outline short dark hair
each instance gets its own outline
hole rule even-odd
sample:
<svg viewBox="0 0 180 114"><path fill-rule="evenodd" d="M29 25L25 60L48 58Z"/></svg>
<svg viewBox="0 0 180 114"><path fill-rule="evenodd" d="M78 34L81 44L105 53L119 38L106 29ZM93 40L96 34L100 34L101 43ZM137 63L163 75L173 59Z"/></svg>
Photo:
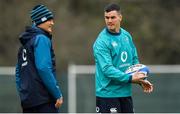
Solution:
<svg viewBox="0 0 180 114"><path fill-rule="evenodd" d="M105 12L115 11L114 10L120 13L121 13L121 10L119 5L114 3L110 3L112 4L108 4L104 9Z"/></svg>

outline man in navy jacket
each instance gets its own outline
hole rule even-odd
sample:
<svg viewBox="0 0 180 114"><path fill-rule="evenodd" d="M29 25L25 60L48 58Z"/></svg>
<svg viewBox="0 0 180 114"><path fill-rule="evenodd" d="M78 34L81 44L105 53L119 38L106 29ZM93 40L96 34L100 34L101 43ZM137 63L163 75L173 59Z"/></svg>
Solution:
<svg viewBox="0 0 180 114"><path fill-rule="evenodd" d="M59 87L57 83L56 76L55 60L55 56L52 44L52 26L54 25L53 16L52 12L45 6L43 5L37 5L32 9L31 14L31 18L33 22L33 26L29 27L26 27L26 31L21 34L19 39L21 44L21 47L19 48L18 57L18 61L16 67L16 83L17 89L19 93L21 101L21 105L23 110L23 112L59 112L59 108L62 104L63 103L63 99L62 94Z"/></svg>

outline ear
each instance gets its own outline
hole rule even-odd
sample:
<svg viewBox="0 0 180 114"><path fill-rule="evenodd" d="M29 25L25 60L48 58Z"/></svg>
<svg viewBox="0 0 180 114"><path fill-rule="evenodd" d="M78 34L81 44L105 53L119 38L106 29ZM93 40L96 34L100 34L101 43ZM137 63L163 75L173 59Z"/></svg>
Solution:
<svg viewBox="0 0 180 114"><path fill-rule="evenodd" d="M122 20L122 16L123 15L119 14L119 19L121 23Z"/></svg>

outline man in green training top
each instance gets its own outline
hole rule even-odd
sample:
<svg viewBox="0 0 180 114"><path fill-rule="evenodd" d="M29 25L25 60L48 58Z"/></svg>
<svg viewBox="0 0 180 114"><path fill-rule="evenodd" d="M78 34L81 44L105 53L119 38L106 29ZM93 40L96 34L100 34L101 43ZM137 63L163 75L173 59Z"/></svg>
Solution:
<svg viewBox="0 0 180 114"><path fill-rule="evenodd" d="M132 83L140 84L145 92L149 93L153 91L153 87L151 83L148 81L142 80L146 77L144 74L136 72L134 75L132 75L124 73L127 68L132 65L139 64L139 62L137 52L131 36L128 32L121 27L122 16L121 13L119 5L115 4L110 4L105 7L104 11L104 15L106 26L100 33L95 42L93 46L93 50L94 54L96 69L95 76L96 74L96 111L102 113L110 113L114 112L121 113L134 113L133 109L132 94Z"/></svg>

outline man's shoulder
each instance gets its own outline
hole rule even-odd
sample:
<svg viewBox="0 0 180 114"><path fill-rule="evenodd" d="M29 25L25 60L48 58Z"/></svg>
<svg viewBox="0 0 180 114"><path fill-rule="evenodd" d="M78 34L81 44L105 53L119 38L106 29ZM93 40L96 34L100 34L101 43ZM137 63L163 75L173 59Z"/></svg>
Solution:
<svg viewBox="0 0 180 114"><path fill-rule="evenodd" d="M37 38L49 38L47 36L41 33L37 34L34 36Z"/></svg>
<svg viewBox="0 0 180 114"><path fill-rule="evenodd" d="M94 43L93 48L101 47L105 47L103 46L107 47L108 46L110 41L109 40L108 35L107 37L106 31L104 28L99 34Z"/></svg>
<svg viewBox="0 0 180 114"><path fill-rule="evenodd" d="M35 41L34 45L41 44L41 43L45 43L49 44L51 41L50 40L46 35L42 34L37 34L35 37Z"/></svg>
<svg viewBox="0 0 180 114"><path fill-rule="evenodd" d="M126 35L130 35L130 33L126 30L123 28L121 28L121 33L125 34Z"/></svg>
<svg viewBox="0 0 180 114"><path fill-rule="evenodd" d="M35 36L36 40L49 41L51 40L45 35L43 34L38 34Z"/></svg>
<svg viewBox="0 0 180 114"><path fill-rule="evenodd" d="M132 39L132 37L130 33L126 30L122 28L121 29L121 34L124 35L124 36L130 38L128 39Z"/></svg>
<svg viewBox="0 0 180 114"><path fill-rule="evenodd" d="M107 31L105 27L99 34L97 38L98 41L107 41L105 42L109 41L109 34L108 36Z"/></svg>

